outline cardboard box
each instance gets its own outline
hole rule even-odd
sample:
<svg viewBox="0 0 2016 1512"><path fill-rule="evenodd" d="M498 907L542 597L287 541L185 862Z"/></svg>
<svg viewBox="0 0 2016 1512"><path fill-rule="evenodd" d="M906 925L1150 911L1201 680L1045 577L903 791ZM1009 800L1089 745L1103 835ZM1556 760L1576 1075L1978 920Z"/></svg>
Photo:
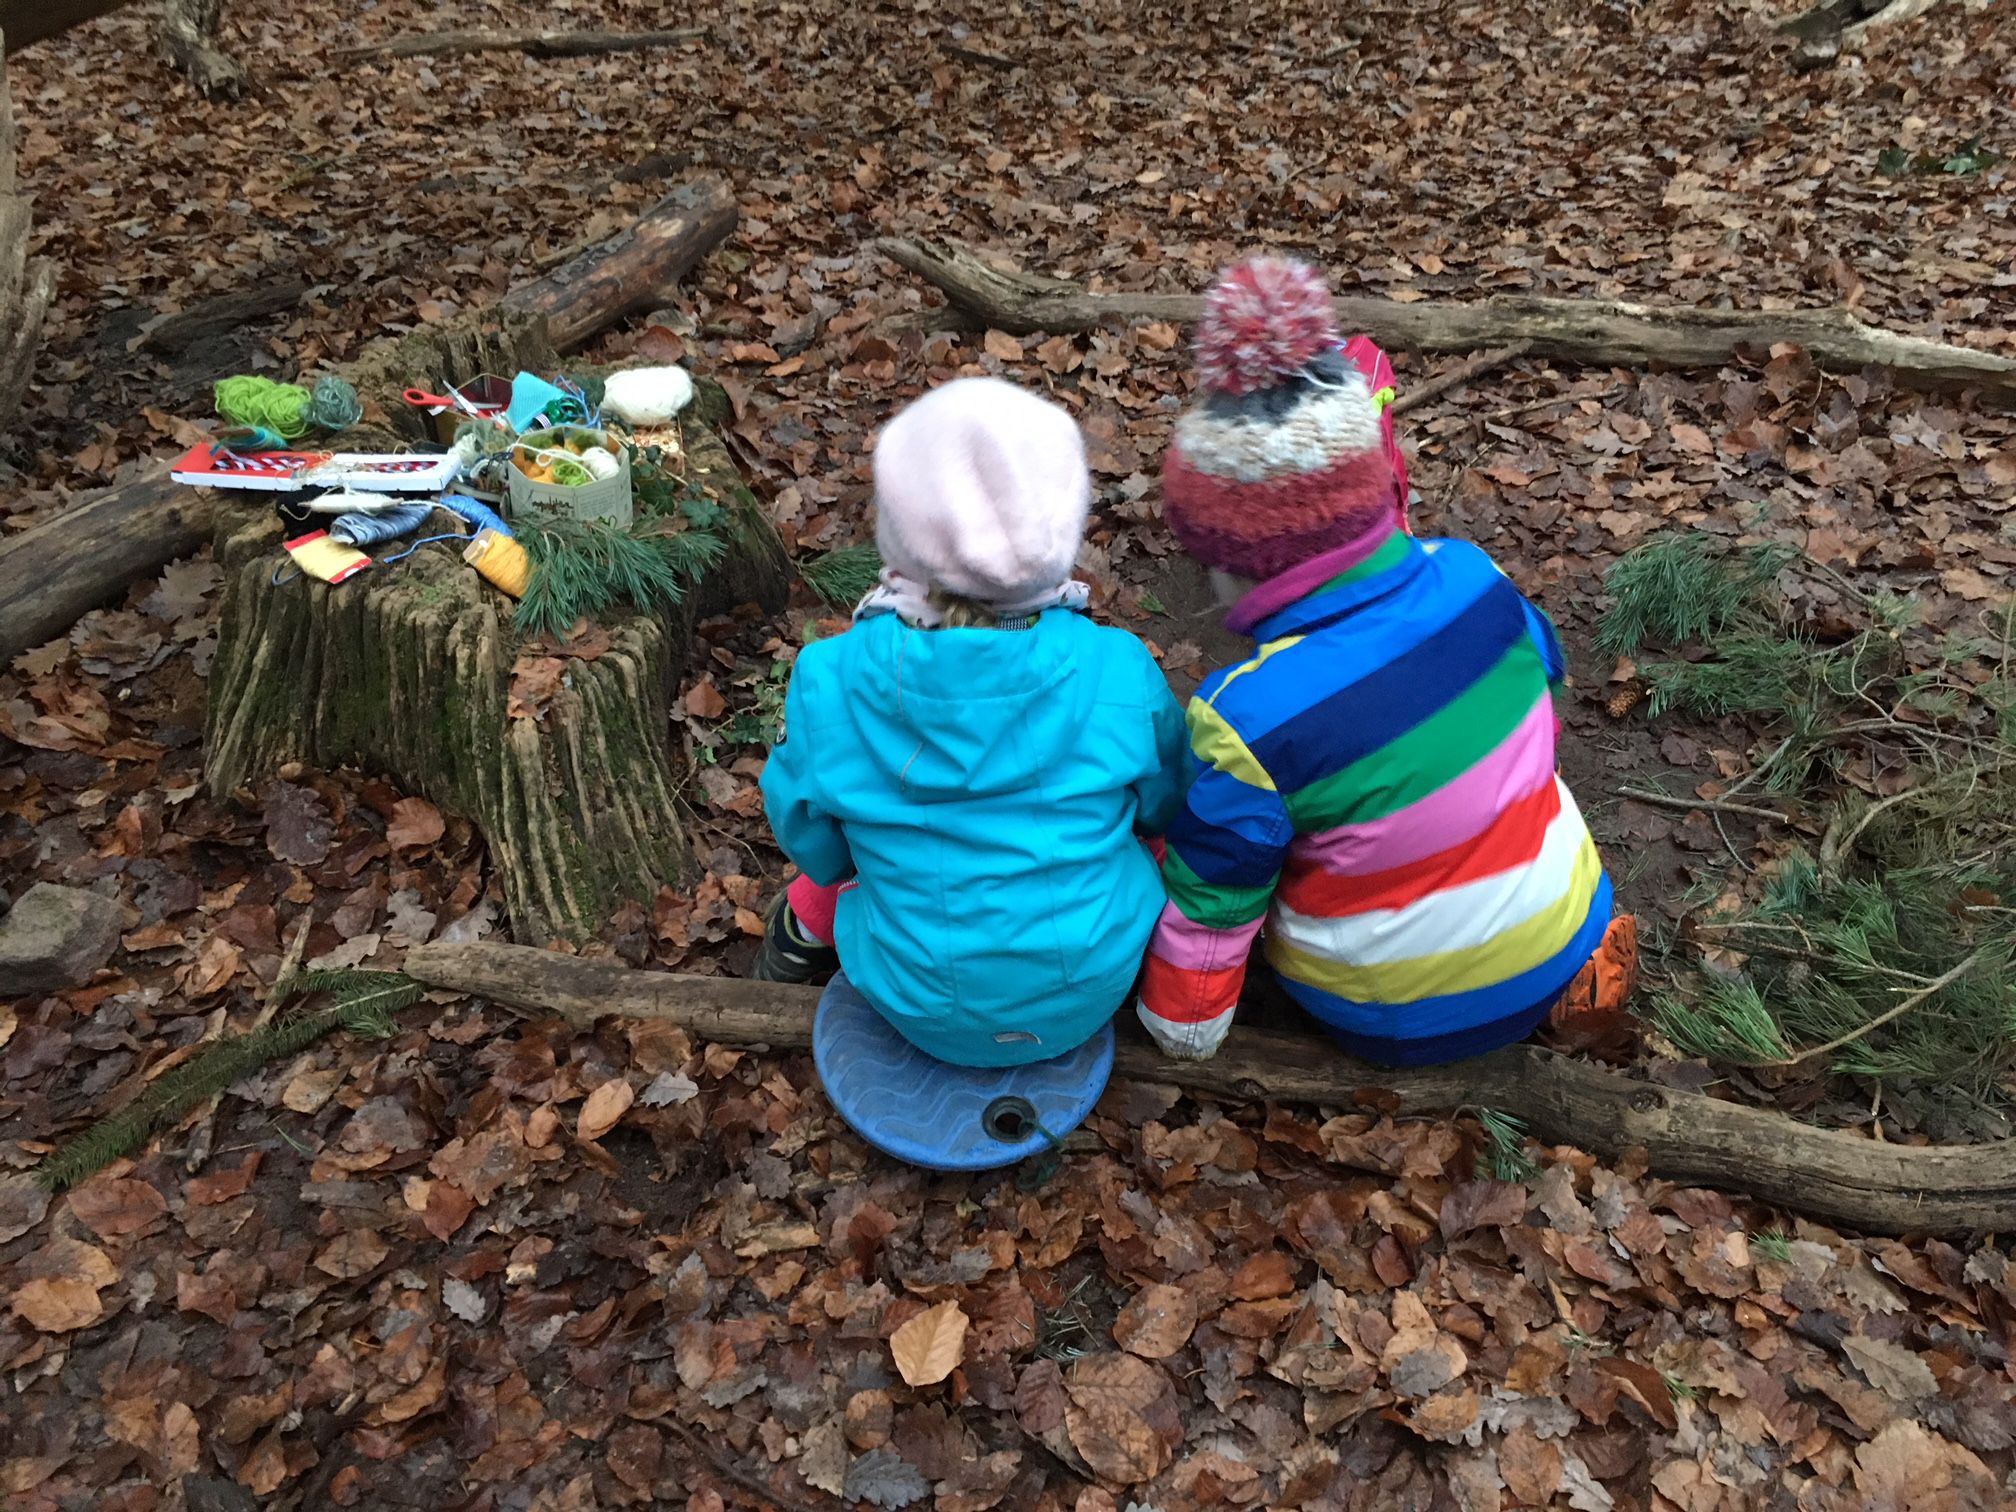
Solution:
<svg viewBox="0 0 2016 1512"><path fill-rule="evenodd" d="M531 432L519 437L519 446L536 446L543 440L565 436L593 436L595 443L606 447L618 458L619 470L614 476L575 486L544 484L527 477L515 464L507 464L509 515L514 518L530 509L550 509L584 520L601 520L626 528L633 522L634 511L630 449L604 432L580 427L561 427L549 432Z"/></svg>

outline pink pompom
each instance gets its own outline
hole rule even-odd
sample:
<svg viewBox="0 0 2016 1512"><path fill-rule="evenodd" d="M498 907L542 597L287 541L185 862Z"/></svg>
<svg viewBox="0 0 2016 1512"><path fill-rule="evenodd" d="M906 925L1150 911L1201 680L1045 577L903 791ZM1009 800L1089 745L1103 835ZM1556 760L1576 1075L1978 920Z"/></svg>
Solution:
<svg viewBox="0 0 2016 1512"><path fill-rule="evenodd" d="M1208 296L1196 339L1198 366L1208 388L1241 395L1271 386L1305 366L1315 356L1340 340L1330 295L1322 276L1306 262L1264 255L1236 264L1225 272Z"/></svg>

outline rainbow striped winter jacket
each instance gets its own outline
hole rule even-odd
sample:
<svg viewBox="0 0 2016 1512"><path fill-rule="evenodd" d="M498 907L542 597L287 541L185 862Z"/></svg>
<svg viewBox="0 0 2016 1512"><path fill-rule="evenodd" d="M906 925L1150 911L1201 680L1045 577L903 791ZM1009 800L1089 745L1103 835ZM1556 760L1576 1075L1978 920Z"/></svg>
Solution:
<svg viewBox="0 0 2016 1512"><path fill-rule="evenodd" d="M1611 888L1573 798L1555 772L1556 724L1549 691L1564 669L1554 629L1480 549L1461 541L1419 541L1398 532L1320 556L1253 590L1228 620L1258 643L1251 659L1211 675L1188 708L1193 783L1170 832L1163 873L1169 894L1143 978L1141 1017L1164 1048L1178 1055L1210 1055L1228 1030L1256 934L1282 986L1352 1052L1388 1065L1423 1064L1473 1054L1525 1036L1598 947L1611 917Z"/></svg>

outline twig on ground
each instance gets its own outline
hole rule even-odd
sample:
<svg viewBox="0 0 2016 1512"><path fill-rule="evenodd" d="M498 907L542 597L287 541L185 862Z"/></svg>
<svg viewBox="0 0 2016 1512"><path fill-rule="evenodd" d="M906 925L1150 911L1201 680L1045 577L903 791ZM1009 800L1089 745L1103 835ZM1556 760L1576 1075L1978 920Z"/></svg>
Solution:
<svg viewBox="0 0 2016 1512"><path fill-rule="evenodd" d="M1592 399L1600 404L1621 396L1626 390L1624 385L1616 385L1597 394L1564 393L1529 401L1492 412L1486 418L1491 421L1501 421L1562 405L1577 403L1584 399Z"/></svg>
<svg viewBox="0 0 2016 1512"><path fill-rule="evenodd" d="M517 30L495 31L467 30L417 34L339 49L335 56L343 61L382 56L396 58L516 50L538 58L580 56L658 48L708 35L707 27L627 33L587 30Z"/></svg>
<svg viewBox="0 0 2016 1512"><path fill-rule="evenodd" d="M818 1512L812 1506L776 1489L743 1470L705 1438L676 1417L667 1417L657 1420L694 1455L724 1479L748 1494L785 1512Z"/></svg>
<svg viewBox="0 0 2016 1512"><path fill-rule="evenodd" d="M1731 802L1725 799L1698 799L1664 793L1657 790L1632 787L1622 787L1617 790L1621 796L1643 802L1675 808L1716 813L1733 813L1766 819L1781 823L1792 823L1792 817L1784 812L1753 805Z"/></svg>
<svg viewBox="0 0 2016 1512"><path fill-rule="evenodd" d="M1915 1009L1966 975L1991 953L1993 947L1982 946L1953 968L1890 1009L1834 1040L1791 1056L1759 1064L1764 1066L1787 1067L1839 1050Z"/></svg>
<svg viewBox="0 0 2016 1512"><path fill-rule="evenodd" d="M246 1032L256 1032L270 1021L280 1001L280 990L296 971L305 955L305 948L312 922L312 911L304 911L296 931L282 958L274 983L253 1023ZM214 1136L214 1121L224 1095L220 1092L211 1096L194 1118L183 1162L185 1171L195 1173L209 1157Z"/></svg>
<svg viewBox="0 0 2016 1512"><path fill-rule="evenodd" d="M1531 341L1521 341L1480 353L1398 396L1391 406L1391 413L1398 415L1426 405L1452 389L1530 352L1532 345Z"/></svg>

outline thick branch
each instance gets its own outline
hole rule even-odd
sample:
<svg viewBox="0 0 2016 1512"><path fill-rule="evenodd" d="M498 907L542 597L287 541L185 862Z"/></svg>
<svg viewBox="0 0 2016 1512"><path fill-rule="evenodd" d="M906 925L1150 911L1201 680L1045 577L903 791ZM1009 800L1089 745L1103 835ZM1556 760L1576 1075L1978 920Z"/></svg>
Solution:
<svg viewBox="0 0 2016 1512"><path fill-rule="evenodd" d="M485 31L467 30L418 34L338 49L335 56L344 60L378 57L400 58L516 50L538 58L581 56L661 48L707 35L707 27L688 28L630 33L589 30L519 30Z"/></svg>
<svg viewBox="0 0 2016 1512"><path fill-rule="evenodd" d="M73 26L120 8L128 0L0 0L0 30L5 32L5 51L12 52L44 38L55 35Z"/></svg>
<svg viewBox="0 0 2016 1512"><path fill-rule="evenodd" d="M210 539L214 502L207 492L181 487L162 473L107 491L0 544L0 664L66 631L78 618L167 561L193 553Z"/></svg>
<svg viewBox="0 0 2016 1512"><path fill-rule="evenodd" d="M32 203L18 186L16 156L16 130L4 62L0 62L0 431L6 428L26 388L44 320L55 289L55 268L49 260L28 258Z"/></svg>
<svg viewBox="0 0 2016 1512"><path fill-rule="evenodd" d="M145 350L176 353L200 340L235 330L253 321L293 308L307 293L309 286L305 278L292 269L273 271L261 270L250 277L246 286L196 302L179 311L152 319L142 330L138 344Z"/></svg>
<svg viewBox="0 0 2016 1512"><path fill-rule="evenodd" d="M1483 1106L1517 1116L1542 1137L1613 1156L1641 1146L1664 1178L1728 1186L1792 1209L1877 1232L2005 1230L2016 1222L2016 1141L1948 1148L1891 1145L1803 1125L1781 1114L1655 1085L1525 1044L1453 1065L1400 1072L1371 1067L1310 1036L1235 1028L1223 1051L1209 1062L1174 1062L1140 1041L1122 1042L1115 1071L1122 1076L1175 1084L1196 1094L1228 1100L1346 1104L1359 1089L1390 1090L1410 1114ZM722 1043L800 1050L809 1044L816 990L756 982L649 972L516 946L432 944L410 953L405 970L431 987L471 992L519 1008L553 1012L585 1024L604 1017L660 1018Z"/></svg>
<svg viewBox="0 0 2016 1512"><path fill-rule="evenodd" d="M1378 297L1342 296L1335 301L1341 323L1387 345L1426 353L1461 352L1526 343L1534 354L1594 365L1722 366L1744 351L1761 353L1781 342L1803 347L1823 369L1852 372L1871 366L1886 369L1907 386L1931 389L1975 387L1995 403L2016 404L2016 360L1868 326L1843 308L1793 311L1737 311L1500 294L1483 300L1397 302ZM1195 321L1202 308L1200 295L1089 292L1081 286L998 264L957 243L881 240L875 246L896 263L940 288L954 308L989 327L1015 333L1076 331L1113 323Z"/></svg>
<svg viewBox="0 0 2016 1512"><path fill-rule="evenodd" d="M703 178L672 190L626 231L577 258L556 271L505 296L504 306L546 316L553 345L565 352L618 319L662 302L667 290L730 233L738 218L731 188L719 178Z"/></svg>

